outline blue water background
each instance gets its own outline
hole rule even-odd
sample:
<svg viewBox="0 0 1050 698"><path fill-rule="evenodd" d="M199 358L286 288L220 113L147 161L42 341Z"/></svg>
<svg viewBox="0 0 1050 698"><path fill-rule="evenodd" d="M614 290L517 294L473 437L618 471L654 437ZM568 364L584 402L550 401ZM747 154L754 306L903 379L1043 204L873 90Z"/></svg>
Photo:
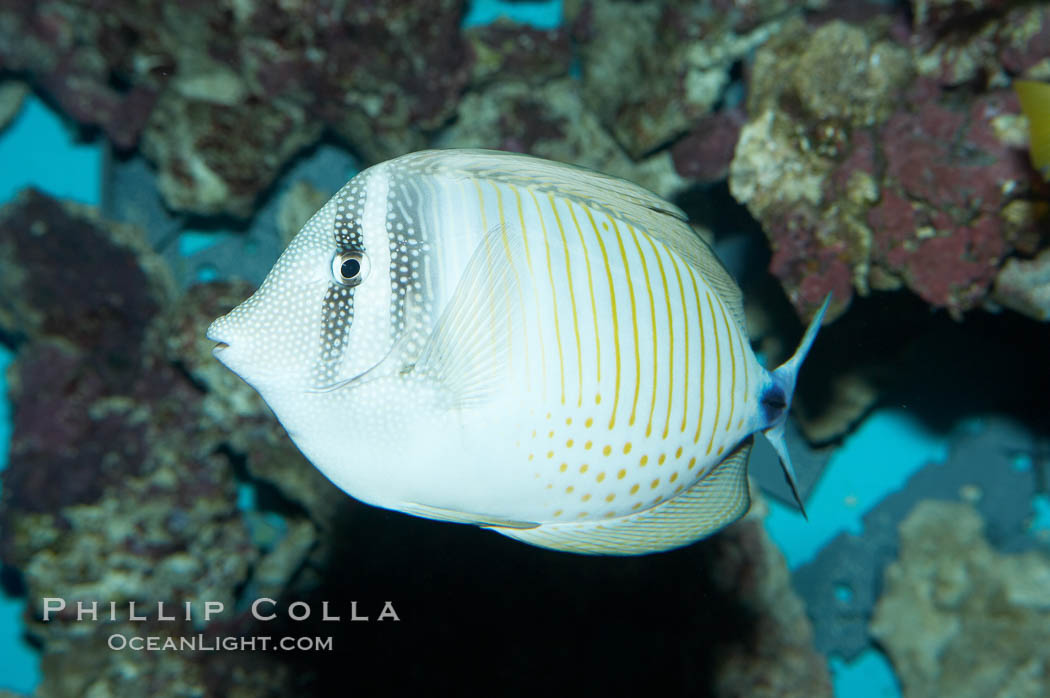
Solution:
<svg viewBox="0 0 1050 698"><path fill-rule="evenodd" d="M99 205L102 150L100 143L77 143L70 128L37 98L26 100L21 111L0 138L0 203L5 203L26 187L35 187L56 196L87 204ZM30 693L40 680L39 655L24 640L21 619L25 603L23 599L10 597L0 591L0 687ZM0 470L6 467L11 434L11 406L7 398L6 370L14 355L0 344Z"/></svg>

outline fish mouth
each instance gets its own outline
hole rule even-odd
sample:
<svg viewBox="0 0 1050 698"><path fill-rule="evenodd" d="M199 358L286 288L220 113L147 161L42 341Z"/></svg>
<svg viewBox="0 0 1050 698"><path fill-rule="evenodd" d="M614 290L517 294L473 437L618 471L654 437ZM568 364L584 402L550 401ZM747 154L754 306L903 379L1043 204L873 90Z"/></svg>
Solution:
<svg viewBox="0 0 1050 698"><path fill-rule="evenodd" d="M225 341L216 327L215 328L216 323L212 323L207 330L205 335L207 339L216 342L216 346L212 350L213 355L218 356L223 351L229 348L229 343Z"/></svg>

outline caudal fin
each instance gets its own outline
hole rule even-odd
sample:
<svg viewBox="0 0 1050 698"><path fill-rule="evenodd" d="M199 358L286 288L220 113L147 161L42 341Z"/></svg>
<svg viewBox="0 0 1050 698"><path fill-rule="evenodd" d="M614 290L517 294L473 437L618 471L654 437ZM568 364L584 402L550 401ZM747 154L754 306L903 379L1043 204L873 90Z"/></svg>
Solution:
<svg viewBox="0 0 1050 698"><path fill-rule="evenodd" d="M787 480L804 517L806 513L798 489L797 480L784 437L784 427L791 404L799 370L815 339L820 327L831 298L829 294L811 321L794 355L786 362L771 372L772 384L763 394L761 399L767 426L761 430L778 455Z"/></svg>

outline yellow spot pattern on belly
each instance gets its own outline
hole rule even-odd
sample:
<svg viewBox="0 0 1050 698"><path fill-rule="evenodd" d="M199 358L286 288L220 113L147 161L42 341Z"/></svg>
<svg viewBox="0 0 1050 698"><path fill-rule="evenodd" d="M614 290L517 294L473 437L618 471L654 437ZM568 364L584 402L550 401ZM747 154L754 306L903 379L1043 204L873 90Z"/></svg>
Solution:
<svg viewBox="0 0 1050 698"><path fill-rule="evenodd" d="M573 493L574 489L574 486L571 486L571 485L566 488L566 494L570 494Z"/></svg>
<svg viewBox="0 0 1050 698"><path fill-rule="evenodd" d="M620 469L617 474L617 479L622 479L624 478L626 474L626 470L624 469Z"/></svg>
<svg viewBox="0 0 1050 698"><path fill-rule="evenodd" d="M692 456L688 464L688 469L693 469L691 468L695 467L696 462L696 458Z"/></svg>
<svg viewBox="0 0 1050 698"><path fill-rule="evenodd" d="M559 509L555 511L553 515L554 517L558 517L562 515L563 511L562 509Z"/></svg>
<svg viewBox="0 0 1050 698"><path fill-rule="evenodd" d="M585 502L590 500L591 496L591 494L590 493L586 493L581 497L581 501Z"/></svg>
<svg viewBox="0 0 1050 698"><path fill-rule="evenodd" d="M549 459L553 458L554 452L552 451L548 451L546 455L547 458Z"/></svg>
<svg viewBox="0 0 1050 698"><path fill-rule="evenodd" d="M665 454L661 454L658 458L658 465L662 465L664 463L666 459L666 455Z"/></svg>
<svg viewBox="0 0 1050 698"><path fill-rule="evenodd" d="M634 484L631 488L629 494L633 495L637 493L639 489L639 485L638 484Z"/></svg>
<svg viewBox="0 0 1050 698"><path fill-rule="evenodd" d="M586 464L582 464L584 465L581 465L579 471L581 474L586 473L590 465Z"/></svg>
<svg viewBox="0 0 1050 698"><path fill-rule="evenodd" d="M571 448L572 448L574 444L574 440L569 438L566 442L566 447Z"/></svg>
<svg viewBox="0 0 1050 698"><path fill-rule="evenodd" d="M605 479L605 473L603 472L599 472L596 478L596 481L600 483L601 482Z"/></svg>
<svg viewBox="0 0 1050 698"><path fill-rule="evenodd" d="M611 503L615 498L615 494L611 493L610 493L605 497L605 501Z"/></svg>
<svg viewBox="0 0 1050 698"><path fill-rule="evenodd" d="M682 447L680 446L679 446L676 451L675 455L676 459L681 458L683 451Z"/></svg>
<svg viewBox="0 0 1050 698"><path fill-rule="evenodd" d="M659 478L657 478L652 481L650 485L651 489L655 489L659 486L659 482L660 482Z"/></svg>
<svg viewBox="0 0 1050 698"><path fill-rule="evenodd" d="M605 456L609 456L611 452L611 446L607 445L603 447L603 455Z"/></svg>
<svg viewBox="0 0 1050 698"><path fill-rule="evenodd" d="M589 441L586 441L584 445L584 449L587 450L591 449L592 445L593 445L592 441L588 440Z"/></svg>
<svg viewBox="0 0 1050 698"><path fill-rule="evenodd" d="M585 421L585 426L586 428L590 428L593 424L593 418L588 417Z"/></svg>
<svg viewBox="0 0 1050 698"><path fill-rule="evenodd" d="M648 463L648 456L646 455L642 455L640 461L640 466L643 467Z"/></svg>
<svg viewBox="0 0 1050 698"><path fill-rule="evenodd" d="M625 444L623 448L623 452L625 455L630 453L632 449L632 443L630 442L625 443Z"/></svg>
<svg viewBox="0 0 1050 698"><path fill-rule="evenodd" d="M672 483L676 481L678 477L678 473L677 472L673 472L668 480Z"/></svg>
<svg viewBox="0 0 1050 698"><path fill-rule="evenodd" d="M565 472L566 472L568 467L567 463L563 462L559 467L559 471L564 473Z"/></svg>

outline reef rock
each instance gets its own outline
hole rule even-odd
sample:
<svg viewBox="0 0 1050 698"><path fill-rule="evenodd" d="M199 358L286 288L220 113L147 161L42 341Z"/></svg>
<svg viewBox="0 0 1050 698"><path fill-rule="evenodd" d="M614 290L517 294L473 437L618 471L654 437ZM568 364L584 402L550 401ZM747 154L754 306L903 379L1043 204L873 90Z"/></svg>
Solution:
<svg viewBox="0 0 1050 698"><path fill-rule="evenodd" d="M763 521L769 508L757 497L747 517L710 541L713 586L728 595L755 619L755 626L747 644L728 639L720 650L722 657L717 661L712 694L721 698L818 698L833 695L826 660L813 646L813 629L801 600L792 587L790 575L782 554L766 533Z"/></svg>
<svg viewBox="0 0 1050 698"><path fill-rule="evenodd" d="M765 44L756 55L748 101L749 122L743 126L730 172L730 190L762 224L773 249L770 268L783 284L790 300L803 315L810 314L829 292L833 294L831 317L843 313L853 295L904 287L956 317L986 301L999 267L1016 249L1031 254L1039 241L1031 208L1017 205L1033 191L1034 175L1010 128L1019 107L1009 90L947 91L929 77L917 77L911 52L898 41L897 25L872 20L861 27L834 19L813 32L800 21Z"/></svg>
<svg viewBox="0 0 1050 698"><path fill-rule="evenodd" d="M0 132L4 129L14 118L20 110L29 87L23 82L9 79L0 79Z"/></svg>
<svg viewBox="0 0 1050 698"><path fill-rule="evenodd" d="M67 205L30 189L0 212L0 334L15 341L16 357L9 371L14 421L9 462L2 474L0 505L0 559L21 572L32 607L30 631L44 647L42 695L226 695L220 676L238 673L262 695L287 695L294 674L281 662L260 662L244 653L139 652L134 661L108 648L106 638L114 632L167 636L220 631L198 617L189 623L132 623L128 603L156 619L158 599L177 605L221 601L232 617L244 589L285 590L316 544L316 530L306 512L332 488L299 456L255 393L225 372L206 365L202 356L211 352L202 334L209 320L241 300L246 289L217 284L199 287L176 305L170 273L135 228L107 223L86 207ZM286 535L257 536L252 516L238 506L239 490L253 486L256 471L283 483L302 499L288 498L278 514ZM119 610L112 622L77 622L73 609L77 600L114 602ZM39 620L43 597L66 598L70 609L45 624ZM291 475L299 468L303 478L318 478L307 484Z"/></svg>
<svg viewBox="0 0 1050 698"><path fill-rule="evenodd" d="M1004 306L1043 322L1050 321L1050 249L1045 249L1033 260L1009 259L996 277L993 299Z"/></svg>
<svg viewBox="0 0 1050 698"><path fill-rule="evenodd" d="M884 591L871 622L871 632L886 649L901 681L904 695L914 698L927 696L1035 698L1045 696L1050 680L1050 557L1036 550L1016 556L997 553L985 539L983 520L969 504L928 500L920 503L900 526L900 558L887 568Z"/></svg>
<svg viewBox="0 0 1050 698"><path fill-rule="evenodd" d="M537 85L568 74L572 58L569 33L565 27L548 30L542 30L516 23L501 17L493 23L466 29L464 35L473 53L471 85L477 87L493 81L523 81Z"/></svg>
<svg viewBox="0 0 1050 698"><path fill-rule="evenodd" d="M325 125L370 161L384 159L424 146L428 134L448 120L471 74L472 54L459 29L463 6L458 0L382 0L365 4L313 0L291 3L167 3L120 1L106 3L105 10L74 0L44 3L0 2L0 68L25 74L77 122L98 126L119 149L131 150L143 139L146 152L158 167L167 205L191 213L248 215L256 195L271 183L276 172L303 146L316 140Z"/></svg>
<svg viewBox="0 0 1050 698"><path fill-rule="evenodd" d="M438 147L485 147L526 153L583 166L634 181L666 197L685 188L687 181L677 174L669 151L664 151L638 162L629 157L583 101L576 80L563 78L540 86L533 86L523 82L507 81L467 94L462 101L456 122L435 139Z"/></svg>
<svg viewBox="0 0 1050 698"><path fill-rule="evenodd" d="M632 158L640 158L689 131L696 120L710 113L722 98L734 64L775 33L790 14L823 2L791 3L780 1L696 3L682 0L671 2L634 2L615 0L608 2L578 2L567 5L566 16L580 50L584 100Z"/></svg>

